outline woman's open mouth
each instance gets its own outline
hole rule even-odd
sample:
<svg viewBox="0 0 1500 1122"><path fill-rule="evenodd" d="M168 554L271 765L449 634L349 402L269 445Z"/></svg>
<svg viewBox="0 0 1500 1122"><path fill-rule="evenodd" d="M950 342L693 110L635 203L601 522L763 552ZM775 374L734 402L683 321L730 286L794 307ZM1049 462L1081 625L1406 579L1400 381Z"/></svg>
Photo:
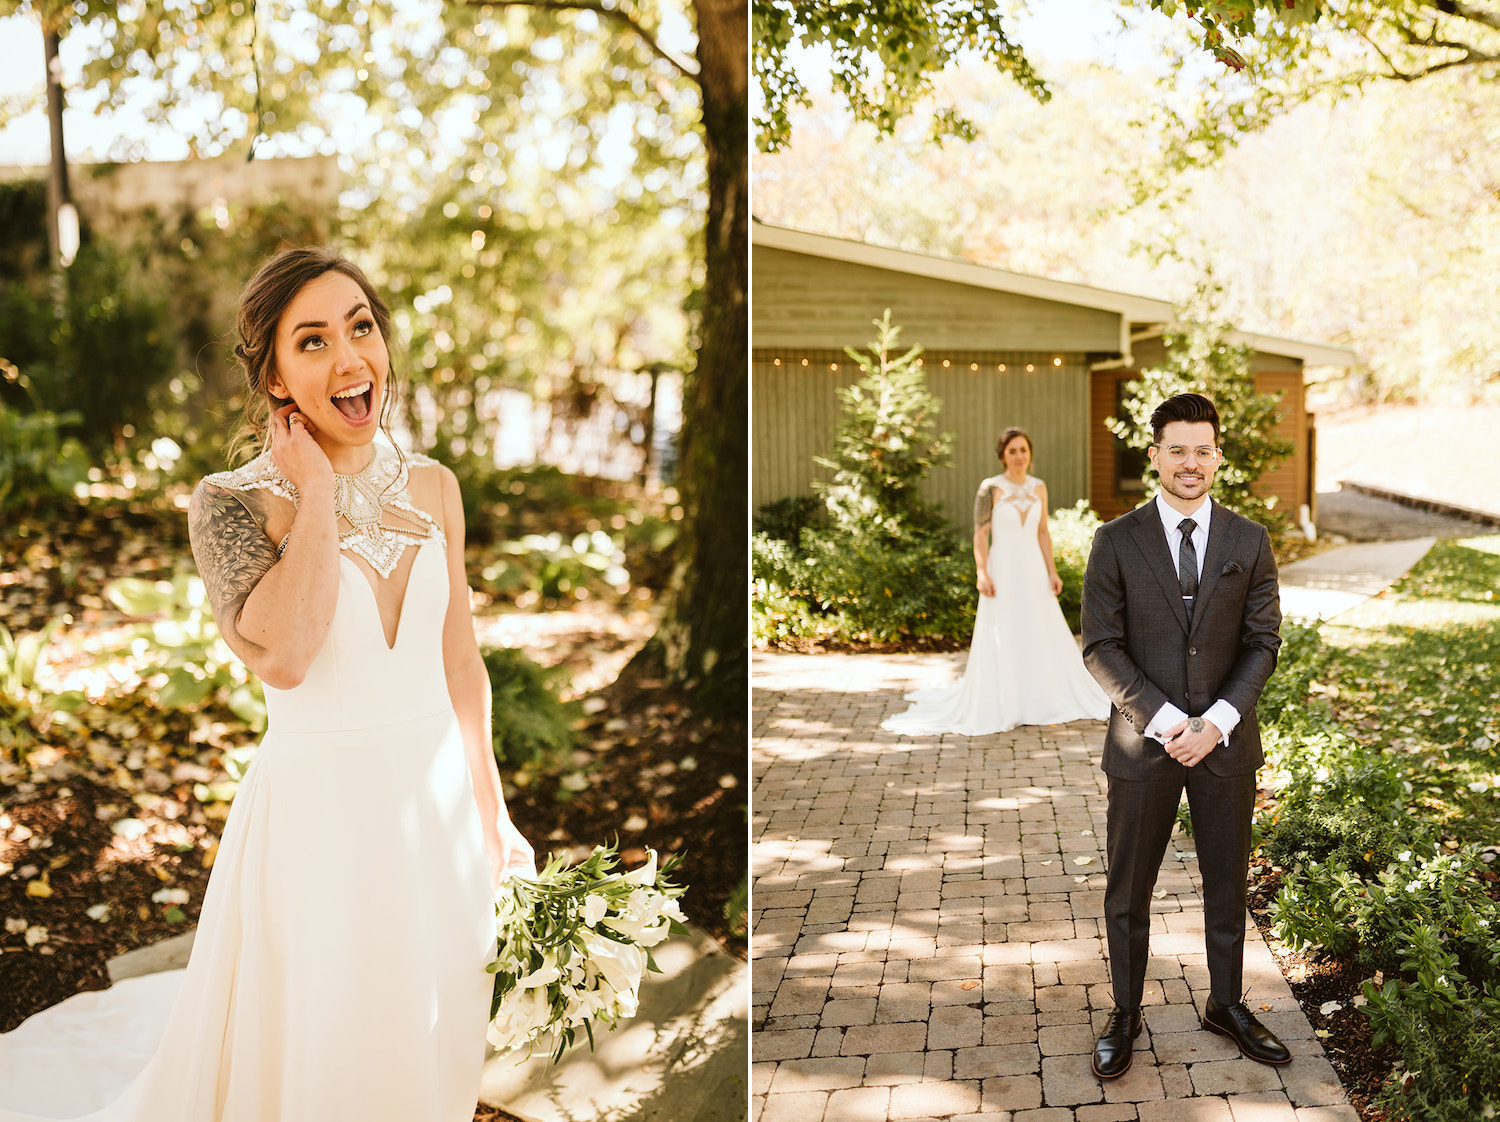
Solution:
<svg viewBox="0 0 1500 1122"><path fill-rule="evenodd" d="M362 422L370 417L374 384L370 381L366 381L341 391L331 397L332 404L349 420L356 423Z"/></svg>

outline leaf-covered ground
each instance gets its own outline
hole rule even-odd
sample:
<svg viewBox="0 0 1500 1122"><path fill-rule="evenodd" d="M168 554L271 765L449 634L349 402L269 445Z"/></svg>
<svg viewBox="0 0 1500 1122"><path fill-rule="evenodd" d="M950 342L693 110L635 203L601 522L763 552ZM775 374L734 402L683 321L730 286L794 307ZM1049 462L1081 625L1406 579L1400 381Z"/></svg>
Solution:
<svg viewBox="0 0 1500 1122"><path fill-rule="evenodd" d="M0 622L16 637L66 616L52 640L30 707L0 699L0 1029L7 1031L32 1013L79 991L105 987L108 959L186 930L198 916L240 758L258 737L220 704L186 712L158 708L149 665L134 666L129 650L117 650L128 623L105 598L104 584L121 574L160 580L190 564L184 517L158 505L113 503L67 508L44 520L24 521L0 543ZM746 874L744 726L713 722L636 663L619 675L651 630L650 603L634 597L613 608L596 600L577 612L523 613L501 605L485 612L477 624L483 641L520 646L541 663L567 665L588 714L573 756L552 769L526 773L507 791L514 818L539 850L584 850L616 838L629 865L644 858L645 847L688 854L677 878L692 886L683 904L691 920L742 957L745 936L730 929L722 908ZM81 688L90 698L69 714L50 711L45 696ZM113 651L106 673L99 654Z"/></svg>
<svg viewBox="0 0 1500 1122"><path fill-rule="evenodd" d="M1409 575L1382 594L1324 624L1321 632L1334 651L1315 688L1330 700L1337 719L1354 732L1373 760L1401 759L1406 781L1412 784L1413 809L1439 826L1443 845L1453 849L1465 844L1500 846L1500 535L1440 541ZM1394 1046L1371 1047L1371 1029L1361 1009L1366 975L1344 959L1295 953L1277 940L1269 919L1269 905L1280 885L1281 871L1263 865L1252 869L1251 910L1365 1122L1383 1119L1372 1101L1400 1055ZM1484 876L1490 896L1500 900L1500 858Z"/></svg>

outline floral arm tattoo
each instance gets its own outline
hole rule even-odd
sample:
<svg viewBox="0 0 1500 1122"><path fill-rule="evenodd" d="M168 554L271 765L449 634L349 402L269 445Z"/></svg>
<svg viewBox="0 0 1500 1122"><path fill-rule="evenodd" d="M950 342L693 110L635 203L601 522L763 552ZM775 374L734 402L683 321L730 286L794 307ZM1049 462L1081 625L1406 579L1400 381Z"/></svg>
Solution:
<svg viewBox="0 0 1500 1122"><path fill-rule="evenodd" d="M239 615L252 590L279 558L275 545L269 540L257 515L264 515L259 492L240 493L206 483L196 489L189 507L190 544L215 618L223 635L252 652L263 649L243 636L238 629Z"/></svg>
<svg viewBox="0 0 1500 1122"><path fill-rule="evenodd" d="M974 512L975 533L988 530L993 520L993 509L995 498L995 487L989 483L984 483L976 496Z"/></svg>

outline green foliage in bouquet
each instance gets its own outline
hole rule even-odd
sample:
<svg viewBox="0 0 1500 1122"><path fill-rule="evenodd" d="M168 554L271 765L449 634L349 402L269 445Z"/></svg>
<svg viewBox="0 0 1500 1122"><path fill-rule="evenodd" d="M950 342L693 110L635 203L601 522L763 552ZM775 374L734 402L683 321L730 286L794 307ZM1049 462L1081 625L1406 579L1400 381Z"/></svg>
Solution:
<svg viewBox="0 0 1500 1122"><path fill-rule="evenodd" d="M490 682L492 701L492 743L498 763L508 767L538 766L545 767L563 762L575 745L577 724L583 713L579 702L562 700L558 693L567 676L565 669L543 667L517 648L496 647L483 650L482 656Z"/></svg>
<svg viewBox="0 0 1500 1122"><path fill-rule="evenodd" d="M1150 415L1164 399L1186 391L1204 394L1214 402L1220 415L1222 456L1211 492L1214 499L1230 509L1261 523L1275 536L1289 528L1287 512L1277 509L1277 496L1260 494L1255 484L1295 450L1294 444L1276 434L1275 427L1281 419L1280 395L1257 392L1249 363L1253 348L1228 340L1235 327L1219 318L1218 305L1221 292L1205 283L1185 310L1181 328L1166 333L1167 356L1163 365L1143 371L1140 378L1127 383L1122 417L1109 418L1105 424L1131 448L1146 449L1151 441ZM1145 477L1149 489L1155 489L1154 471L1147 466Z"/></svg>
<svg viewBox="0 0 1500 1122"><path fill-rule="evenodd" d="M672 934L687 934L677 900L687 889L668 878L682 858L674 853L659 865L653 850L644 866L626 873L617 872L619 857L614 846L596 847L587 859L570 868L566 854L553 854L535 878L519 876L508 878L496 892L497 958L486 969L496 977L488 1038L501 1051L533 1047L544 1034L553 1033L552 1059L555 1063L575 1042L581 1027L593 1049L595 1019L612 1027L636 1014L640 982L647 971L660 972L649 950Z"/></svg>

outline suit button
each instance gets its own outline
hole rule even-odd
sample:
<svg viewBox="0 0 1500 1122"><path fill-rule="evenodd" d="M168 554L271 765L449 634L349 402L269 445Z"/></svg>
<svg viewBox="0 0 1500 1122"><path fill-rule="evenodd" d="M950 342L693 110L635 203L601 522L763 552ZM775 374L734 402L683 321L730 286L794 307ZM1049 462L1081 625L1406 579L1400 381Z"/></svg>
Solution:
<svg viewBox="0 0 1500 1122"><path fill-rule="evenodd" d="M1196 647L1190 647L1188 651L1189 655L1196 655L1197 652Z"/></svg>

